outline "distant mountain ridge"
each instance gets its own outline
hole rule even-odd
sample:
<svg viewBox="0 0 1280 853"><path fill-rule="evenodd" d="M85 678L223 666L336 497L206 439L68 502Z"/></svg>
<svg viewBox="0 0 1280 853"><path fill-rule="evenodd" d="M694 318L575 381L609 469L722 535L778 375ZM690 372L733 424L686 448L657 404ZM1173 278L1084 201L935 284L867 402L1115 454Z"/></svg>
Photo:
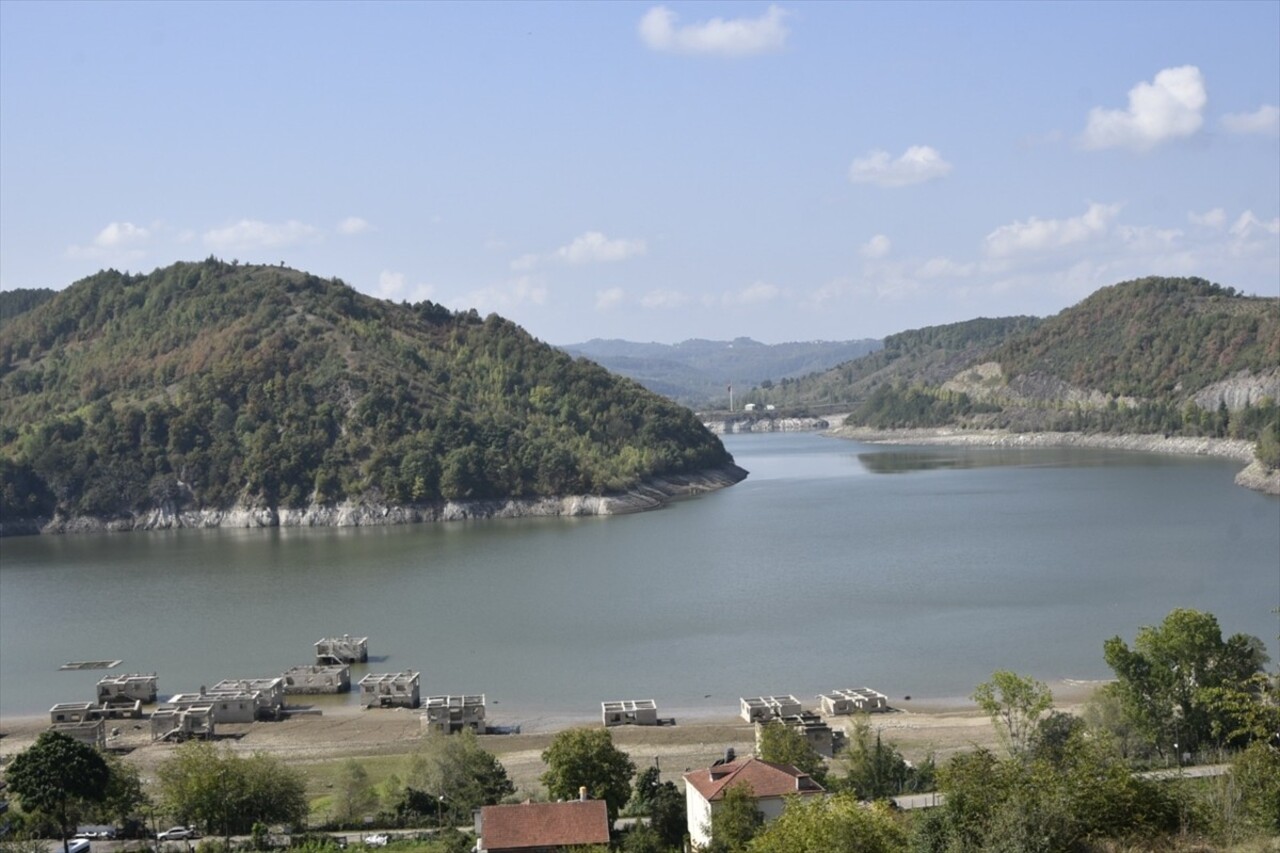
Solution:
<svg viewBox="0 0 1280 853"><path fill-rule="evenodd" d="M433 303L399 304L373 299L340 282L281 267L228 264L211 258L199 263L179 263L143 276L104 271L55 293L27 292L0 301L6 319L0 327L0 520L5 530L76 518L116 520L125 526L142 516L180 519L191 510L222 518L354 503L387 509L452 501L497 501L626 492L660 480L727 471L721 485L746 475L689 411L586 360L574 360L498 316L451 311Z"/></svg>
<svg viewBox="0 0 1280 853"><path fill-rule="evenodd" d="M907 332L886 338L884 350L813 376L750 392L744 400L794 408L832 402L850 406L849 425L888 429L947 426L971 429L998 428L1025 431L1111 432L1232 438L1257 441L1259 458L1275 469L1280 456L1280 298L1249 297L1203 279L1150 277L1106 287L1050 318L983 319Z"/></svg>
<svg viewBox="0 0 1280 853"><path fill-rule="evenodd" d="M614 339L596 339L560 347L571 354L589 358L614 372L634 379L655 392L694 407L726 406L728 402L727 386L732 385L736 394L742 394L754 386L813 373L880 349L880 341L873 339L842 341L810 341L764 344L747 337L740 337L730 341L691 339L675 344L645 343Z"/></svg>

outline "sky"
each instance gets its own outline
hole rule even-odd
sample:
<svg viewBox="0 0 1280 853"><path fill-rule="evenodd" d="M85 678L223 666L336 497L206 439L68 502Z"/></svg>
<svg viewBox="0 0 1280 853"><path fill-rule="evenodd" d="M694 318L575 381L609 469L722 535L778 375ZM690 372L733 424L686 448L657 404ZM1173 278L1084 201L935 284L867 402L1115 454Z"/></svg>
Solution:
<svg viewBox="0 0 1280 853"><path fill-rule="evenodd" d="M1280 296L1280 2L862 3L35 2L0 0L0 288L62 287L106 267L144 273L182 259L285 263L382 298L499 313L553 345L603 338L666 342L747 336L763 342L858 339L983 316L1056 314L1103 286L1147 275L1198 276L1253 294Z"/></svg>

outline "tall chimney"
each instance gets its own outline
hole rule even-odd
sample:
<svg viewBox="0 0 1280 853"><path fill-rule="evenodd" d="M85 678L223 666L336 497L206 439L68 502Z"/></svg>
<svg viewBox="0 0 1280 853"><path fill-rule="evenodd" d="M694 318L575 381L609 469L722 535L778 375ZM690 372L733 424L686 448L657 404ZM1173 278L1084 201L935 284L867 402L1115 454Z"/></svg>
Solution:
<svg viewBox="0 0 1280 853"><path fill-rule="evenodd" d="M588 790L586 786L580 786L579 791L579 801L584 802L588 801Z"/></svg>

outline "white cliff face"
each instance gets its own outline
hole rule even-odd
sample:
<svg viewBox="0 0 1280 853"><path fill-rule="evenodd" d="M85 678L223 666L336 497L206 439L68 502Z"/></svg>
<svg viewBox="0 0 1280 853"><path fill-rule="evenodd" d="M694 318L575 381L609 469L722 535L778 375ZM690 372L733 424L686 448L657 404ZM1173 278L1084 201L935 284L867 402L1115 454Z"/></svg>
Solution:
<svg viewBox="0 0 1280 853"><path fill-rule="evenodd" d="M1215 410L1224 403L1229 411L1235 412L1250 406L1258 405L1261 400L1268 397L1273 400L1280 400L1280 367L1267 373L1254 375L1247 370L1228 379L1207 386L1195 394L1193 399L1197 405L1206 410Z"/></svg>
<svg viewBox="0 0 1280 853"><path fill-rule="evenodd" d="M241 528L349 526L379 526L446 521L543 516L589 516L622 514L656 508L669 502L730 486L748 476L743 469L730 465L723 468L693 473L652 478L619 494L471 501L454 501L408 506L393 506L369 502L358 502L279 509L241 506L223 510L177 510L171 506L113 520L84 517L46 519L42 521L0 525L0 535L173 529L180 528Z"/></svg>
<svg viewBox="0 0 1280 853"><path fill-rule="evenodd" d="M744 433L821 431L830 428L830 423L827 419L811 417L801 418L768 418L733 417L719 420L705 421L703 425L711 432L718 435Z"/></svg>

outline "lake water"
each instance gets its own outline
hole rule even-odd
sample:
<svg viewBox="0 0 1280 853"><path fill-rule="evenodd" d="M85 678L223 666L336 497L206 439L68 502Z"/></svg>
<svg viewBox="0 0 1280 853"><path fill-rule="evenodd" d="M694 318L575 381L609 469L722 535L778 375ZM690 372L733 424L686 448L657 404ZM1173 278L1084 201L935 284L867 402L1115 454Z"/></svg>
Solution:
<svg viewBox="0 0 1280 853"><path fill-rule="evenodd" d="M740 696L791 692L805 700L833 688L868 685L896 698L964 696L999 667L1049 680L1106 678L1101 643L1116 633L1131 641L1140 625L1157 623L1174 607L1214 612L1226 632L1260 635L1275 657L1280 597L1280 501L1233 486L1236 462L1081 449L900 448L872 446L804 434L726 436L726 444L751 478L731 488L648 513L611 518L523 520L363 529L220 530L0 539L0 714L42 713L57 701L89 701L101 672L58 672L64 660L123 659L119 672L159 672L161 694L195 690L224 678L268 676L312 660L314 641L333 634L368 635L372 663L352 674L419 669L424 694L485 692L495 723L527 723L547 715L596 715L603 699L654 698L662 714L733 714Z"/></svg>

